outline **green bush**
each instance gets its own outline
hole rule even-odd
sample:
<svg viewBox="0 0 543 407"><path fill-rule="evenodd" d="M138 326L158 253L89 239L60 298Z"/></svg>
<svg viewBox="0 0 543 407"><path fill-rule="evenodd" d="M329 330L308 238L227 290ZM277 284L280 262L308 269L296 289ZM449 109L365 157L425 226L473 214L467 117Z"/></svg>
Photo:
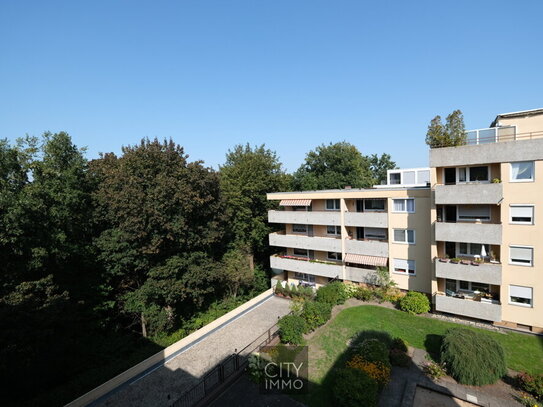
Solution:
<svg viewBox="0 0 543 407"><path fill-rule="evenodd" d="M365 301L370 301L373 297L373 291L367 288L361 287L359 287L357 291L354 295L354 297L360 300Z"/></svg>
<svg viewBox="0 0 543 407"><path fill-rule="evenodd" d="M343 304L347 299L347 293L345 292L344 283L336 281L325 286L320 287L317 291L316 296L316 301L321 302L328 303L332 305Z"/></svg>
<svg viewBox="0 0 543 407"><path fill-rule="evenodd" d="M399 350L400 351L406 353L408 350L408 345L406 341L401 338L397 337L392 340L391 349Z"/></svg>
<svg viewBox="0 0 543 407"><path fill-rule="evenodd" d="M334 371L335 380L332 389L333 395L337 406L344 407L358 407L362 406L369 407L373 407L377 405L378 391L378 386L376 382L363 371L359 369L345 368Z"/></svg>
<svg viewBox="0 0 543 407"><path fill-rule="evenodd" d="M421 293L413 291L410 291L399 301L400 309L411 314L419 314L431 311L430 310L430 304L429 300L427 296Z"/></svg>
<svg viewBox="0 0 543 407"><path fill-rule="evenodd" d="M281 282L277 282L276 286L275 287L275 294L279 295L283 295L284 294L284 290L283 286Z"/></svg>
<svg viewBox="0 0 543 407"><path fill-rule="evenodd" d="M365 340L369 339L375 339L384 344L389 349L391 345L393 340L388 332L371 330L366 330L356 333L351 339L351 347L356 349L360 347Z"/></svg>
<svg viewBox="0 0 543 407"><path fill-rule="evenodd" d="M304 318L300 316L296 315L286 315L280 319L278 323L279 327L279 332L280 338L282 343L289 343L295 345L299 345L303 343L303 335L307 330L307 325Z"/></svg>
<svg viewBox="0 0 543 407"><path fill-rule="evenodd" d="M475 331L465 328L455 328L447 331L441 347L441 359L445 364L450 375L461 384L474 385L479 386L494 383L506 373L506 367L504 351L500 344L487 334Z"/></svg>
<svg viewBox="0 0 543 407"><path fill-rule="evenodd" d="M357 353L364 358L367 362L382 362L386 366L390 367L389 356L389 351L388 347L377 339L367 339L357 348Z"/></svg>
<svg viewBox="0 0 543 407"><path fill-rule="evenodd" d="M411 359L407 353L402 351L399 349L391 349L389 353L389 356L390 362L393 366L408 367Z"/></svg>
<svg viewBox="0 0 543 407"><path fill-rule="evenodd" d="M536 400L543 401L543 374L533 375L527 373L523 372L516 376L518 387L523 390L531 394Z"/></svg>
<svg viewBox="0 0 543 407"><path fill-rule="evenodd" d="M283 295L287 296L285 297L290 297L291 295L291 288L289 283L287 282L285 285L284 289L283 287Z"/></svg>
<svg viewBox="0 0 543 407"><path fill-rule="evenodd" d="M290 288L290 296L293 298L297 298L299 294L298 290L296 285L292 285Z"/></svg>
<svg viewBox="0 0 543 407"><path fill-rule="evenodd" d="M328 303L321 303L313 301L305 301L303 308L302 315L306 322L308 330L311 331L324 324L331 318L331 313L332 305Z"/></svg>

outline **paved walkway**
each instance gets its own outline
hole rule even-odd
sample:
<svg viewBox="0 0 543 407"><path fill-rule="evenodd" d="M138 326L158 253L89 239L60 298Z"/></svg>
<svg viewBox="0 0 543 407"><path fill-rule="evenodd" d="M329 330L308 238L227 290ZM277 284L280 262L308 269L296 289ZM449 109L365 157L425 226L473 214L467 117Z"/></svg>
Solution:
<svg viewBox="0 0 543 407"><path fill-rule="evenodd" d="M196 344L169 361L163 366L134 382L113 393L109 398L98 405L102 406L165 407L169 406L196 383L205 373L237 350L239 351L252 342L277 322L278 318L290 312L290 301L282 298L273 296L252 310L230 322L219 330L212 333Z"/></svg>

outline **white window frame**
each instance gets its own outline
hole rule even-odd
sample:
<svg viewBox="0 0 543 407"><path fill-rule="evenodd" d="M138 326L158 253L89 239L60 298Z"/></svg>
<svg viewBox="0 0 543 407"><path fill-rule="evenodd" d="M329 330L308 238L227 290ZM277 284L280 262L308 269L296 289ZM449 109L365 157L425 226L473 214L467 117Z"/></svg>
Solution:
<svg viewBox="0 0 543 407"><path fill-rule="evenodd" d="M492 213L490 205L476 205L479 206L488 208L488 218L481 218L469 219L461 218L460 215L460 207L463 206L472 206L470 205L456 205L456 210L457 222L489 222L491 221Z"/></svg>
<svg viewBox="0 0 543 407"><path fill-rule="evenodd" d="M533 287L523 286L513 285L509 285L508 290L508 303L511 305L519 306L529 308L533 308L534 304L533 305L534 299ZM532 291L531 292L530 304L519 303L517 302L511 301L511 287L515 287L528 288ZM516 297L519 298L528 298L526 297Z"/></svg>
<svg viewBox="0 0 543 407"><path fill-rule="evenodd" d="M534 225L535 223L535 206L532 204L510 204L509 213L509 224L528 225ZM532 213L531 220L530 222L520 221L515 221L513 220L512 211L511 209L515 207L531 207L532 209Z"/></svg>
<svg viewBox="0 0 543 407"><path fill-rule="evenodd" d="M464 166L456 167L456 183L458 184L481 183L490 183L491 179L492 179L491 168L489 165L474 165L472 166ZM486 167L487 169L487 173L488 175L487 180L473 181L470 180L470 169L473 167ZM460 181L459 172L460 169L465 169L465 181Z"/></svg>
<svg viewBox="0 0 543 407"><path fill-rule="evenodd" d="M416 209L416 203L414 198L394 198L392 204L392 213L415 213ZM404 209L405 210L400 211L396 211L395 208L395 202L400 200L403 201ZM413 210L409 212L407 202L409 200L413 201Z"/></svg>
<svg viewBox="0 0 543 407"><path fill-rule="evenodd" d="M308 225L302 224L292 224L291 229L293 234L303 234L307 235L308 231L309 230ZM296 226L305 226L305 231L297 231L293 228Z"/></svg>
<svg viewBox="0 0 543 407"><path fill-rule="evenodd" d="M335 225L327 225L326 228L326 234L329 236L341 236L341 226ZM330 233L330 229L328 228L334 228L334 232L332 233Z"/></svg>
<svg viewBox="0 0 543 407"><path fill-rule="evenodd" d="M394 258L393 261L393 273L395 274L412 276L416 276L416 262L415 260ZM399 271L395 271L397 270L396 263L397 260L402 262L406 262L407 266L406 268L406 272ZM409 263L412 262L413 267L411 273L411 268L409 267Z"/></svg>
<svg viewBox="0 0 543 407"><path fill-rule="evenodd" d="M485 243L487 244L462 242L463 243L457 242L456 245L456 254L458 258L458 256L475 258L480 257L480 253L478 254L471 254L471 245L474 244L487 245L488 247L487 253L487 257L489 257L491 249L491 245L487 243ZM462 253L460 249L461 248L461 244L466 244L467 249L467 253Z"/></svg>
<svg viewBox="0 0 543 407"><path fill-rule="evenodd" d="M456 280L456 292L472 293L476 290L473 289L473 283L478 284L485 285L488 287L488 291L490 294L491 290L491 284L475 282L463 280ZM464 289L460 287L460 283L463 281L468 283L468 289Z"/></svg>
<svg viewBox="0 0 543 407"><path fill-rule="evenodd" d="M327 252L327 259L330 260L338 261L342 261L342 253L340 252ZM330 254L336 255L331 257L330 257Z"/></svg>
<svg viewBox="0 0 543 407"><path fill-rule="evenodd" d="M325 210L330 211L340 211L341 205L340 199L326 199L325 202ZM334 206L334 208L328 208L328 203L329 201L333 201L335 203L331 206ZM337 209L336 206L336 202L337 204Z"/></svg>
<svg viewBox="0 0 543 407"><path fill-rule="evenodd" d="M510 168L510 182L515 183L530 182L534 182L535 180L535 161L520 161L516 162L511 162L509 166ZM532 165L532 171L531 178L529 179L518 179L518 180L513 178L513 166L514 164L518 164L520 163L531 163Z"/></svg>
<svg viewBox="0 0 543 407"><path fill-rule="evenodd" d="M534 247L532 246L518 245L509 245L509 255L508 253L509 260L509 264L512 265L528 267L533 267L534 261ZM514 262L511 258L511 248L518 248L531 249L531 259L530 263Z"/></svg>
<svg viewBox="0 0 543 407"><path fill-rule="evenodd" d="M415 229L393 229L393 235L394 243L404 244L408 244L412 245L416 244L416 233ZM404 236L405 240L401 241L396 240L396 237L395 232L398 231L402 231L404 232ZM412 231L413 237L413 241L411 242L409 241L408 236L409 235L408 231Z"/></svg>
<svg viewBox="0 0 543 407"><path fill-rule="evenodd" d="M311 283L315 283L315 275L304 273L294 272L294 278L300 281Z"/></svg>
<svg viewBox="0 0 543 407"><path fill-rule="evenodd" d="M386 228L365 227L364 226L363 232L364 230L364 239L375 240L386 240L387 238L387 228ZM367 234L369 228L370 231L371 230L378 229L383 231L384 235L378 235L380 236L374 235L376 236L371 236Z"/></svg>

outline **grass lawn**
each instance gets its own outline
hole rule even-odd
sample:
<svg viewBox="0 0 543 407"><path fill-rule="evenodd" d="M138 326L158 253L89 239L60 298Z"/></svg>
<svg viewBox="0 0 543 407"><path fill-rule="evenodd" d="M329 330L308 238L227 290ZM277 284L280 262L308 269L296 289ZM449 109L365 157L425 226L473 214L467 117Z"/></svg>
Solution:
<svg viewBox="0 0 543 407"><path fill-rule="evenodd" d="M312 364L310 379L315 385L309 395L301 399L311 406L327 405L330 401L329 386L327 374L334 365L342 366L347 345L347 341L356 333L363 330L387 331L392 337L400 337L409 342L411 346L422 349L435 356L439 354L441 338L449 328L466 326L434 319L412 315L399 311L371 305L364 305L343 310L319 332L308 341L310 360ZM507 366L511 369L518 371L522 370L532 373L543 373L543 337L539 337L510 332L506 333L501 333L469 327L471 329L485 332L501 343L505 351Z"/></svg>

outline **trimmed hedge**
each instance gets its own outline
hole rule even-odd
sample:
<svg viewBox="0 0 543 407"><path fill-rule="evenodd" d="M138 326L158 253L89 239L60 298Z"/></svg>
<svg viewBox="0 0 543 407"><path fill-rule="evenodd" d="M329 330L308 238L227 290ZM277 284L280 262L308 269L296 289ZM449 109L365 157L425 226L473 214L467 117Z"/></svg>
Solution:
<svg viewBox="0 0 543 407"><path fill-rule="evenodd" d="M369 407L374 407L377 405L378 391L378 386L376 382L363 371L359 369L347 368L339 369L334 372L335 380L332 389L334 398L338 406L343 407L358 407L362 406Z"/></svg>
<svg viewBox="0 0 543 407"><path fill-rule="evenodd" d="M325 286L321 286L317 291L316 296L316 301L326 303L333 305L342 304L347 300L347 294L343 283L336 281L329 284Z"/></svg>
<svg viewBox="0 0 543 407"><path fill-rule="evenodd" d="M419 314L431 311L430 310L430 304L429 300L427 296L421 293L413 291L409 291L404 297L399 300L399 305L401 310L407 312L411 314Z"/></svg>
<svg viewBox="0 0 543 407"><path fill-rule="evenodd" d="M301 316L305 319L307 326L308 331L311 331L324 324L331 318L332 305L328 303L317 302L313 301L305 301L303 307Z"/></svg>
<svg viewBox="0 0 543 407"><path fill-rule="evenodd" d="M307 324L304 318L300 316L296 315L287 315L278 320L279 332L280 338L282 343L289 343L295 345L299 345L303 343L303 335L307 330Z"/></svg>
<svg viewBox="0 0 543 407"><path fill-rule="evenodd" d="M441 361L445 363L447 369L450 375L461 384L474 385L479 386L494 383L506 373L506 367L504 351L500 344L487 334L475 331L465 328L454 328L446 332L441 348Z"/></svg>

